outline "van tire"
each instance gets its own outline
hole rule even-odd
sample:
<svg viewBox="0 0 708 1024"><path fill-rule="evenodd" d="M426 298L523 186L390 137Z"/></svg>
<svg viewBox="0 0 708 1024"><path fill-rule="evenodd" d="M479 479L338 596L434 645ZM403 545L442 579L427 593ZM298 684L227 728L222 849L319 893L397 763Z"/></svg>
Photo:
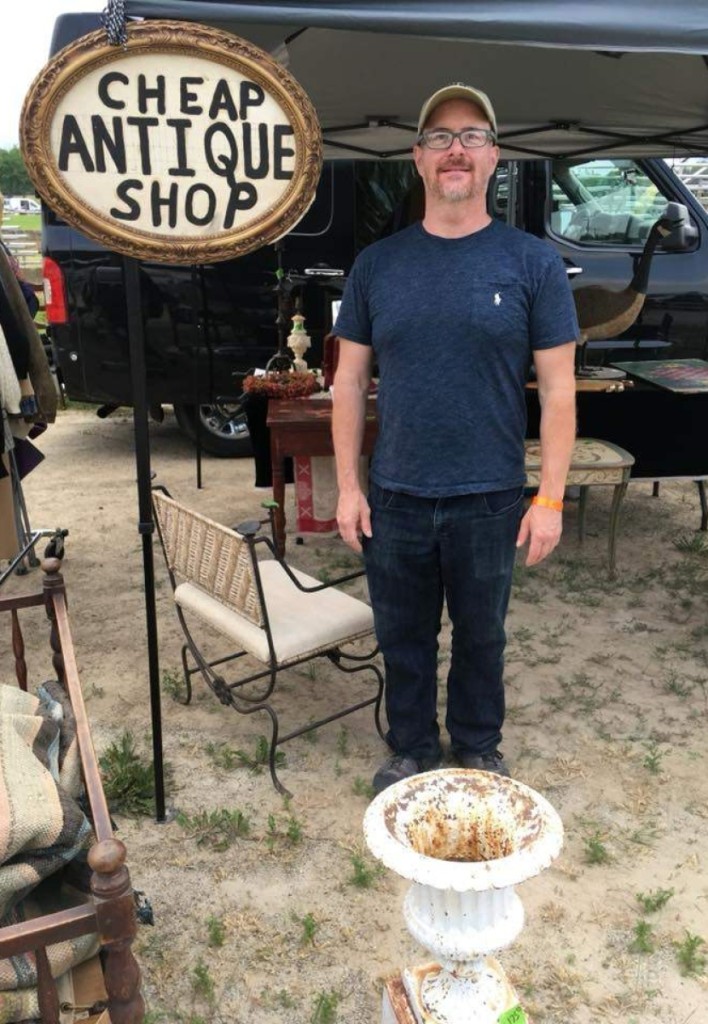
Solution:
<svg viewBox="0 0 708 1024"><path fill-rule="evenodd" d="M197 414L199 414L200 439L202 450L207 453L221 458L247 457L252 454L251 442L246 421L246 416L242 400L231 403L220 403L196 405L174 404L174 411L180 429L191 441L196 443L197 431Z"/></svg>

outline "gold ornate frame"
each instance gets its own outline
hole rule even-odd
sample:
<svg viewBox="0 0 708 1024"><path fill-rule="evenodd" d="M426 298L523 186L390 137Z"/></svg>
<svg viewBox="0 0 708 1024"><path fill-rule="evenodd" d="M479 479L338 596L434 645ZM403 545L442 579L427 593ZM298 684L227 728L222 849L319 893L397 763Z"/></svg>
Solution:
<svg viewBox="0 0 708 1024"><path fill-rule="evenodd" d="M110 46L104 29L90 33L61 50L36 77L23 104L20 127L21 150L31 179L41 197L52 210L91 239L122 255L164 263L183 264L204 264L237 257L277 240L294 226L306 212L314 197L322 166L322 142L320 126L311 100L289 72L262 50L229 33L198 24L163 20L127 25L127 47ZM110 219L90 206L62 180L50 144L50 130L58 103L86 74L103 65L118 64L123 56L135 56L139 51L211 58L221 65L235 69L255 81L283 107L294 129L295 167L292 180L280 200L259 219L247 226L207 237L157 236Z"/></svg>

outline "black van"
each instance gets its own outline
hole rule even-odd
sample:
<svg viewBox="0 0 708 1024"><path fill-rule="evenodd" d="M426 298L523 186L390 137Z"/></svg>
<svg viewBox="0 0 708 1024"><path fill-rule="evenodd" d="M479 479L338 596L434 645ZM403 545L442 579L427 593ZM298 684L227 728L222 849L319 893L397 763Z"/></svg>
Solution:
<svg viewBox="0 0 708 1024"><path fill-rule="evenodd" d="M319 366L322 338L332 325L332 308L358 250L410 221L418 205L415 173L411 161L341 161L326 163L314 204L302 222L285 238L280 255L272 246L236 260L195 268L143 263L142 292L146 324L148 392L151 405L172 404L183 429L193 437L197 415L201 417L203 448L218 455L242 454L249 447L241 408L241 379L253 367L262 367L278 347L276 269L282 260L292 300L300 301L313 342L307 361ZM662 159L591 158L584 160L540 160L502 163L490 188L490 213L550 241L563 255L574 287L597 284L620 290L629 283L651 227L671 201L686 205L694 231L689 246L679 251L657 250L652 262L647 300L636 324L622 338L588 343L587 359L592 365L651 358L705 358L708 353L708 216ZM69 398L106 405L131 404L123 261L43 210L43 245L49 331L56 362ZM702 445L706 410L700 398L662 394L637 382L622 393L578 394L582 433L615 441L638 456L636 476L699 475L708 471ZM530 396L530 433L536 429L537 411Z"/></svg>
<svg viewBox="0 0 708 1024"><path fill-rule="evenodd" d="M242 408L241 380L252 367L263 367L278 347L276 273L281 263L291 301L300 303L313 344L307 358L312 367L320 364L322 339L332 325L332 309L356 254L363 246L419 217L420 197L413 163L406 160L343 160L325 164L316 198L308 214L283 241L280 252L271 246L236 260L194 268L142 263L142 290L146 332L147 389L151 406L173 405L182 428L193 436L199 421L202 447L218 455L243 454L249 443ZM588 343L587 360L592 364L664 358L705 358L708 354L708 215L664 160L588 156L584 158L503 162L489 188L489 213L549 241L563 256L574 287L599 285L620 291L630 282L652 225L672 201L687 207L691 228L682 249L658 248L652 261L647 299L638 321L623 337ZM43 211L43 250L49 333L57 366L69 398L111 406L131 403L123 260L79 234L47 210ZM636 455L635 477L708 474L708 452L704 443L708 409L708 395L681 396L635 379L623 392L579 392L580 432L614 441ZM97 26L97 15L63 15L57 22L52 51ZM537 399L529 393L529 434L538 430Z"/></svg>

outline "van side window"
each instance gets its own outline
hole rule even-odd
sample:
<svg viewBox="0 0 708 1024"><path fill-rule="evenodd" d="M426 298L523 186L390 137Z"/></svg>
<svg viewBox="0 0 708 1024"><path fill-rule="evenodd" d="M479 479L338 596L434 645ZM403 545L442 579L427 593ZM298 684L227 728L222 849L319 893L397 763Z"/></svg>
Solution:
<svg viewBox="0 0 708 1024"><path fill-rule="evenodd" d="M663 214L668 200L634 160L623 158L590 160L552 160L551 227L554 234L569 241L583 244L622 247L643 245L652 225Z"/></svg>

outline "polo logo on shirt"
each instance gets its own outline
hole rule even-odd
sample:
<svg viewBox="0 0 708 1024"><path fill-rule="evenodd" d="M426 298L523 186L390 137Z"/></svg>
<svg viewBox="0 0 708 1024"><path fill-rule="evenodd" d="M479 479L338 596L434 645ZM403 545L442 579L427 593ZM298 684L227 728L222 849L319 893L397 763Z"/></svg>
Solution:
<svg viewBox="0 0 708 1024"><path fill-rule="evenodd" d="M494 303L495 307L500 305L502 300L501 296L499 292L494 293Z"/></svg>

